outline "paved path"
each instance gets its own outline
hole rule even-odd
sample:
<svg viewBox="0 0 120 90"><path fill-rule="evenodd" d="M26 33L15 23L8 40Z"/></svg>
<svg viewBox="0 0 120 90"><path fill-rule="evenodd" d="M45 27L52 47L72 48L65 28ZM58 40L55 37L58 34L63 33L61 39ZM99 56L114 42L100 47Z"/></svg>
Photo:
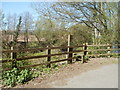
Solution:
<svg viewBox="0 0 120 90"><path fill-rule="evenodd" d="M95 70L93 70L86 72L83 73L78 76L72 77L74 78L65 79L57 81L52 82L49 84L53 86L51 87L58 88L118 88L118 66L117 64L114 64L110 65L104 66ZM62 84L63 83L65 84Z"/></svg>

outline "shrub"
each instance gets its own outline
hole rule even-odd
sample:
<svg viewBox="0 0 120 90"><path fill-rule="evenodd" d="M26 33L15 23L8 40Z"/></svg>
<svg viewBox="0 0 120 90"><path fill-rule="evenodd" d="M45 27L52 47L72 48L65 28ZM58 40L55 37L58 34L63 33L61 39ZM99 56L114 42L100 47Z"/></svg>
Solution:
<svg viewBox="0 0 120 90"><path fill-rule="evenodd" d="M32 80L32 72L31 74L30 70L26 69L22 70L16 69L18 68L13 68L12 70L3 72L2 75L3 85L8 86L14 87L16 84L21 83L23 84L24 83L30 80L31 78Z"/></svg>

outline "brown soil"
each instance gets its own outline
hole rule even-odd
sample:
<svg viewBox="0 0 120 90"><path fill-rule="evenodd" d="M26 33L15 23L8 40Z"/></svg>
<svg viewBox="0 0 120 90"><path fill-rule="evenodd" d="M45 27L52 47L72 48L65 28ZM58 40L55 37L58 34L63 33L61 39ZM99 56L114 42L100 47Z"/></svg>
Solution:
<svg viewBox="0 0 120 90"><path fill-rule="evenodd" d="M81 62L77 62L72 64L70 64L64 67L62 67L58 70L57 71L53 70L53 72L51 74L47 75L46 75L42 77L35 78L35 79L30 81L27 83L23 85L18 85L14 88L52 88L52 86L48 86L51 84L48 84L54 81L59 81L61 85L62 83L64 86L65 82L66 77L67 78L71 78L76 75L79 75L83 72L90 71L88 70L93 70L102 66L108 65L109 64L118 63L118 59L116 58L94 58L92 59L86 63L82 64ZM64 78L64 82L63 80Z"/></svg>

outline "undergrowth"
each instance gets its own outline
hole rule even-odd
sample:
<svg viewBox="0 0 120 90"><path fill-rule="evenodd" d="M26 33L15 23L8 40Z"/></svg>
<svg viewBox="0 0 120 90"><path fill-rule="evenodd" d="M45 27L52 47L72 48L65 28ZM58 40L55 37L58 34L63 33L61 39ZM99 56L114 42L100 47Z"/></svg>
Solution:
<svg viewBox="0 0 120 90"><path fill-rule="evenodd" d="M3 85L5 86L9 86L13 87L18 84L21 83L23 84L28 81L32 79L33 77L32 76L32 72L31 74L30 70L26 69L22 70L16 69L18 68L13 68L13 69L8 71L4 71L2 74Z"/></svg>
<svg viewBox="0 0 120 90"><path fill-rule="evenodd" d="M1 83L5 86L8 86L13 87L19 84L23 84L31 80L32 79L33 79L41 75L41 76L45 74L49 74L52 70L58 70L59 66L56 64L54 64L50 67L52 68L49 68L44 65L41 67L35 68L34 70L26 69L20 70L22 69L13 68L13 69L8 71L4 71L2 74L2 79L3 83Z"/></svg>

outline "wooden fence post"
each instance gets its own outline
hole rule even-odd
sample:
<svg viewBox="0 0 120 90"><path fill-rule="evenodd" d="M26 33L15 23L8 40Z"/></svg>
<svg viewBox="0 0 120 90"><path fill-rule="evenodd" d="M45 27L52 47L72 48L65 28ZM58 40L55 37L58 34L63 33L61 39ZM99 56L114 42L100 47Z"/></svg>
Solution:
<svg viewBox="0 0 120 90"><path fill-rule="evenodd" d="M16 52L11 52L11 59L13 60L12 63L12 68L17 68L16 62L17 54ZM11 50L14 50L16 46L14 43L14 36L12 35L11 39L11 43L12 47L11 45Z"/></svg>
<svg viewBox="0 0 120 90"><path fill-rule="evenodd" d="M16 62L17 54L16 52L11 52L11 59L13 60L12 63L12 68L17 68ZM12 45L11 50L14 50L15 47L13 46Z"/></svg>
<svg viewBox="0 0 120 90"><path fill-rule="evenodd" d="M86 58L85 58L87 54L87 51L84 51L83 58L83 63L87 62L86 61ZM84 46L83 50L87 50L87 47L88 43L85 43Z"/></svg>
<svg viewBox="0 0 120 90"><path fill-rule="evenodd" d="M47 58L47 62L50 62L51 60L51 56L48 56ZM51 49L49 48L47 52L48 55L52 54L51 53ZM49 64L46 66L50 68L51 66L51 64Z"/></svg>
<svg viewBox="0 0 120 90"><path fill-rule="evenodd" d="M72 35L68 35L68 46L71 46L72 42ZM69 53L68 56L68 58L72 58L73 54L74 53ZM72 63L72 59L68 59L68 64L71 64ZM68 48L68 52L72 52L73 50L73 48Z"/></svg>
<svg viewBox="0 0 120 90"><path fill-rule="evenodd" d="M107 50L108 48L107 55L108 53L108 57L110 57L109 53L110 55L110 49L109 51L110 47L108 43L107 46L108 44Z"/></svg>

